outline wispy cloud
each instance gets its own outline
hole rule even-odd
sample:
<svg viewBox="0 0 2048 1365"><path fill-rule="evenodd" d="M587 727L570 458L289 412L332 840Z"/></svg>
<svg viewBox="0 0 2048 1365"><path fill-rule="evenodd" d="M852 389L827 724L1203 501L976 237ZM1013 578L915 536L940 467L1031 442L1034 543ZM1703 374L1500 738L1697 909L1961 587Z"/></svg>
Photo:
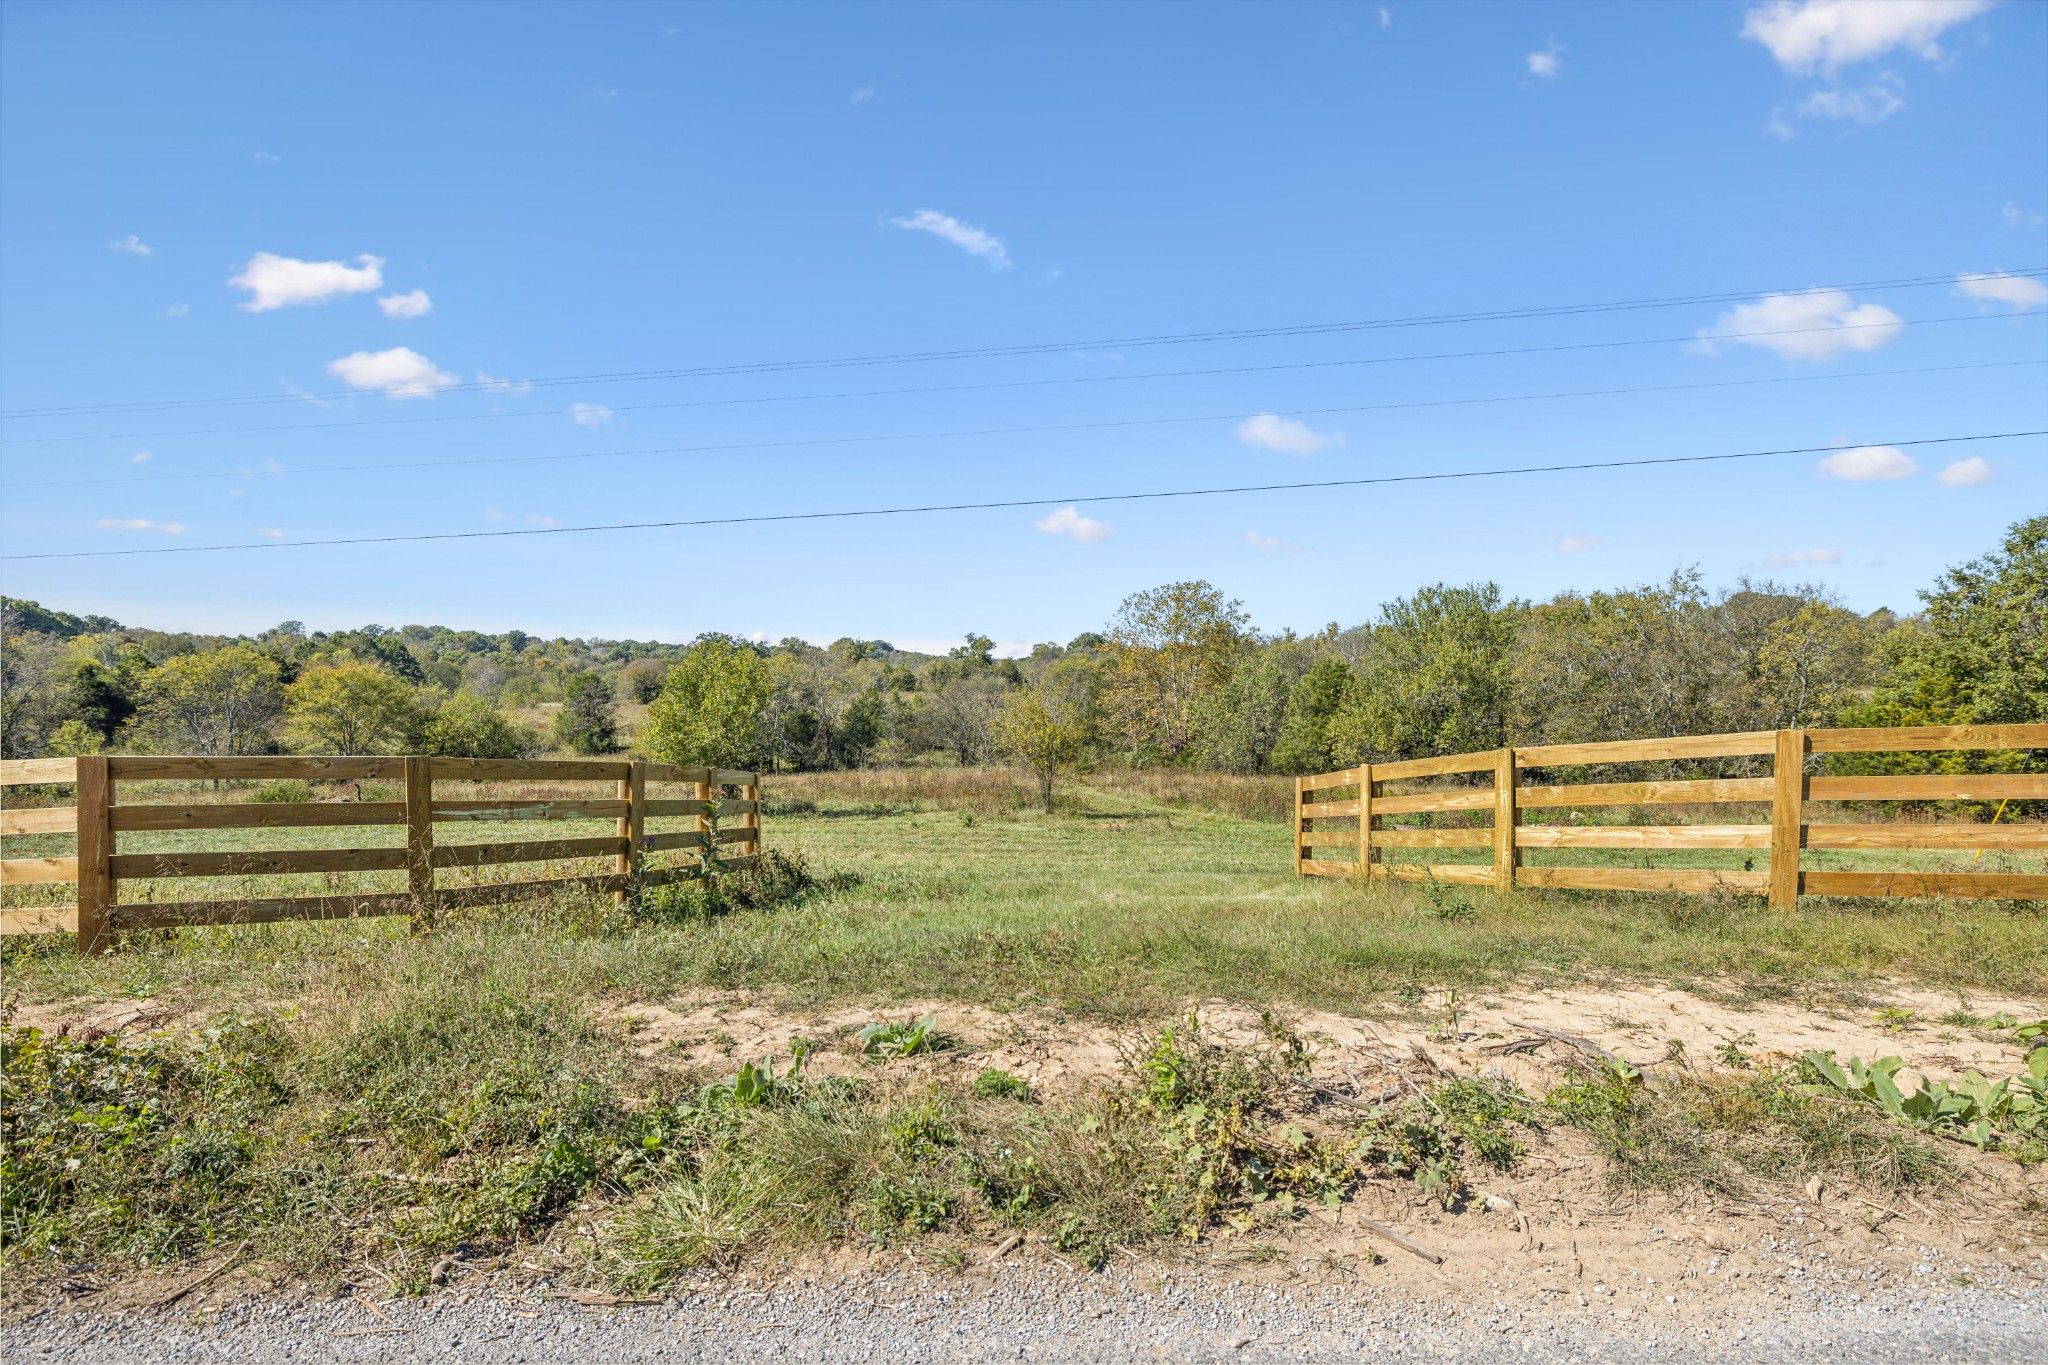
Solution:
<svg viewBox="0 0 2048 1365"><path fill-rule="evenodd" d="M273 165L280 164L283 160L283 156L264 150L256 150L252 155L252 161L259 165Z"/></svg>
<svg viewBox="0 0 2048 1365"><path fill-rule="evenodd" d="M1837 88L1814 91L1798 106L1801 116L1871 124L1883 122L1905 106L1900 92L1903 83L1888 73L1876 80L1855 88Z"/></svg>
<svg viewBox="0 0 2048 1365"><path fill-rule="evenodd" d="M1975 487L1987 485L1994 481L1995 475L1990 465L1981 457L1973 456L1950 463L1936 476L1939 483L1949 487Z"/></svg>
<svg viewBox="0 0 2048 1365"><path fill-rule="evenodd" d="M1249 446L1287 455L1307 456L1332 446L1341 447L1346 443L1342 431L1320 433L1296 420L1271 414L1260 414L1243 421L1235 429L1238 440Z"/></svg>
<svg viewBox="0 0 2048 1365"><path fill-rule="evenodd" d="M180 301L169 306L165 311L164 316L174 319L184 318L190 314L190 305Z"/></svg>
<svg viewBox="0 0 2048 1365"><path fill-rule="evenodd" d="M139 451L131 456L131 463L146 463L152 458L151 452L145 451Z"/></svg>
<svg viewBox="0 0 2048 1365"><path fill-rule="evenodd" d="M1091 543L1105 540L1115 533L1113 526L1078 513L1076 507L1070 504L1053 512L1034 524L1036 530L1042 533L1067 536L1077 541Z"/></svg>
<svg viewBox="0 0 2048 1365"><path fill-rule="evenodd" d="M1817 70L1832 71L1902 48L1931 61L1943 55L1937 39L1948 29L1989 9L1993 0L1797 0L1774 0L1748 10L1741 36L1764 45L1784 70L1803 75Z"/></svg>
<svg viewBox="0 0 2048 1365"><path fill-rule="evenodd" d="M429 359L406 346L376 352L357 352L328 363L327 370L352 388L368 391L381 391L393 399L426 397L460 382L457 376L441 372Z"/></svg>
<svg viewBox="0 0 2048 1365"><path fill-rule="evenodd" d="M279 540L285 538L286 533L282 529L272 528L259 528L258 534L267 539Z"/></svg>
<svg viewBox="0 0 2048 1365"><path fill-rule="evenodd" d="M182 535L187 528L182 524L174 522L160 522L146 518L101 518L94 523L99 529L120 532L150 532L171 535Z"/></svg>
<svg viewBox="0 0 2048 1365"><path fill-rule="evenodd" d="M2048 286L2036 277L1998 273L1964 274L1958 277L1958 292L1982 305L2002 304L2017 312L2027 311L2035 307L2048 306Z"/></svg>
<svg viewBox="0 0 2048 1365"><path fill-rule="evenodd" d="M1563 53L1565 49L1553 39L1542 49L1528 53L1525 60L1529 73L1539 79L1552 80L1560 77L1563 71Z"/></svg>
<svg viewBox="0 0 2048 1365"><path fill-rule="evenodd" d="M1728 341L1769 350L1787 360L1825 360L1847 352L1876 350L1897 338L1906 324L1888 308L1872 303L1856 304L1845 290L1815 289L1797 293L1767 295L1757 303L1740 305L1723 313L1711 326L1700 329L1689 349L1701 354L1718 354L1721 342Z"/></svg>
<svg viewBox="0 0 2048 1365"><path fill-rule="evenodd" d="M382 287L382 259L368 254L356 257L358 264L352 267L340 261L311 262L260 251L252 256L241 272L227 281L231 287L248 290L252 297L238 306L248 312L262 312L295 305L323 304L337 295L373 291Z"/></svg>
<svg viewBox="0 0 2048 1365"><path fill-rule="evenodd" d="M547 528L557 527L561 524L557 518L535 513L529 513L526 518L528 522L536 526Z"/></svg>
<svg viewBox="0 0 2048 1365"><path fill-rule="evenodd" d="M1911 477L1919 472L1917 464L1901 450L1892 446L1862 446L1839 451L1822 459L1818 467L1824 472L1838 479L1854 482L1889 481Z"/></svg>
<svg viewBox="0 0 2048 1365"><path fill-rule="evenodd" d="M864 85L853 90L849 97L849 102L856 105L873 102L880 97L877 90L873 85Z"/></svg>
<svg viewBox="0 0 2048 1365"><path fill-rule="evenodd" d="M1591 534L1575 534L1562 537L1558 542L1557 547L1560 553L1569 554L1584 553L1596 547L1600 542L1599 537Z"/></svg>
<svg viewBox="0 0 2048 1365"><path fill-rule="evenodd" d="M1248 530L1244 533L1243 542L1257 549L1270 549L1279 548L1282 542L1276 538L1262 535L1255 530Z"/></svg>
<svg viewBox="0 0 2048 1365"><path fill-rule="evenodd" d="M415 289L407 293L382 296L377 300L378 306L385 317L396 319L411 319L425 316L432 312L432 304L429 295L423 289Z"/></svg>
<svg viewBox="0 0 2048 1365"><path fill-rule="evenodd" d="M487 391L496 392L523 393L530 391L532 387L531 380L521 380L515 381L496 377L480 370L476 375L476 383Z"/></svg>
<svg viewBox="0 0 2048 1365"><path fill-rule="evenodd" d="M971 255L987 261L994 269L1008 269L1011 264L1004 242L984 230L965 224L953 217L930 209L920 209L912 214L890 219L892 225L902 229L929 233L952 244Z"/></svg>
<svg viewBox="0 0 2048 1365"><path fill-rule="evenodd" d="M153 249L145 243L135 234L127 234L110 242L109 249L141 257L153 256Z"/></svg>
<svg viewBox="0 0 2048 1365"><path fill-rule="evenodd" d="M1801 565L1832 565L1840 562L1843 556L1839 550L1815 548L1770 555L1767 561L1768 566L1775 569Z"/></svg>
<svg viewBox="0 0 2048 1365"><path fill-rule="evenodd" d="M2048 226L2048 215L2025 210L2015 203L2007 202L2001 210L2004 221L2011 227L2038 227Z"/></svg>
<svg viewBox="0 0 2048 1365"><path fill-rule="evenodd" d="M572 402L569 406L569 415L576 424L587 427L599 427L610 423L614 416L613 410L605 406L580 402Z"/></svg>

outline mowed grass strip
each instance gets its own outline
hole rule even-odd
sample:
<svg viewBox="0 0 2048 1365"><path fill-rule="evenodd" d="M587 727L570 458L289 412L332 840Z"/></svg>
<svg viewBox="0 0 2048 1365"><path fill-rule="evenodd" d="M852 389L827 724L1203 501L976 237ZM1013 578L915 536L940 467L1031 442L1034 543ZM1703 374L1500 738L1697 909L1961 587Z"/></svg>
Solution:
<svg viewBox="0 0 2048 1365"><path fill-rule="evenodd" d="M1011 774L939 771L783 778L769 790L769 846L802 852L820 885L782 908L649 923L590 896L449 917L433 941L408 941L402 921L175 930L136 936L114 956L81 962L60 942L8 945L9 985L23 1000L162 995L190 1002L299 1000L365 968L364 955L392 957L375 975L420 955L477 951L530 962L536 977L574 998L663 996L694 987L769 989L797 1000L871 1002L934 997L1004 1006L1040 1004L1109 1019L1157 1016L1193 996L1353 1010L1417 989L1620 976L1771 994L1892 980L1955 989L2041 995L2048 977L2048 916L2038 904L1931 900L1807 901L1792 915L1768 911L1759 898L1487 890L1293 878L1286 825L1198 808L1206 796L1243 810L1250 787L1071 785L1051 817L1029 809L1032 793ZM1574 849L1587 865L1643 865L1640 853ZM518 835L582 833L571 821L519 828Z"/></svg>

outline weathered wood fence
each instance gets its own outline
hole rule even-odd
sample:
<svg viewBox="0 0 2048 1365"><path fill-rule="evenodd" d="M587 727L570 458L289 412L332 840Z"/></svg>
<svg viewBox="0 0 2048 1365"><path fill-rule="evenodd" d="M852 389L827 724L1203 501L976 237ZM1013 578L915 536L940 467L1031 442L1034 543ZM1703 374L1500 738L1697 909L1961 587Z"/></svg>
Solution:
<svg viewBox="0 0 2048 1365"><path fill-rule="evenodd" d="M1977 750L2048 750L2048 725L1989 726L1785 730L1604 743L1526 747L1362 766L1296 780L1295 867L1298 875L1386 877L1484 885L1503 891L1525 887L1750 893L1767 895L1773 908L1792 909L1799 895L2048 899L2048 875L2013 872L1801 869L1801 850L2048 850L2048 822L1929 822L1807 823L1807 802L2035 801L2048 799L2048 773L1809 776L1806 761L1813 754ZM1525 810L1768 802L1772 817L1768 824L1591 825L1522 823ZM1524 785L1528 770L1770 755L1773 775L1761 777ZM1767 850L1767 869L1521 865L1523 849ZM1388 828L1385 816L1429 812L1490 812L1491 825L1462 828ZM1491 849L1489 863L1389 863L1386 849ZM1386 794L1384 784L1432 777L1488 773L1492 784L1418 793Z"/></svg>
<svg viewBox="0 0 2048 1365"><path fill-rule="evenodd" d="M573 886L626 895L639 888L703 876L715 853L719 867L743 866L758 858L762 839L758 773L623 760L500 760L422 757L270 757L94 756L0 761L0 790L28 784L75 784L75 806L0 810L0 835L76 834L74 856L0 859L0 886L76 882L76 904L0 909L0 928L9 933L75 931L81 952L103 951L121 930L408 914L419 928L431 926L436 909L516 900ZM271 898L122 903L121 892L132 883L154 879L404 871L406 890ZM125 832L272 829L335 826L402 826L403 845L210 852L121 852L117 844ZM118 800L123 784L180 780L402 782L401 800L152 804ZM588 820L615 819L615 833L591 837L436 843L435 825L447 822ZM437 887L436 870L588 858L612 860L605 873ZM438 795L435 782L602 782L607 794L585 798ZM694 849L698 862L654 869L643 865L646 852ZM648 833L644 822L656 817L694 817L695 829ZM650 786L688 786L689 796L649 796Z"/></svg>

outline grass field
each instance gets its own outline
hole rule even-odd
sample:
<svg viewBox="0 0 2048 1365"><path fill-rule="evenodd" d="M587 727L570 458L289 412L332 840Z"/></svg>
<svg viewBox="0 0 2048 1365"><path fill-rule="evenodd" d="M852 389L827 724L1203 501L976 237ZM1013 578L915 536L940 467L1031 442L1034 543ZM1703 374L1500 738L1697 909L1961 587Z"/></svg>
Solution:
<svg viewBox="0 0 2048 1365"><path fill-rule="evenodd" d="M451 914L423 938L398 919L147 931L102 958L79 959L64 936L6 942L7 1013L56 1020L67 1007L128 1001L175 1025L167 1036L11 1032L7 1052L5 1252L24 1294L81 1261L171 1261L250 1238L254 1257L302 1279L370 1259L414 1290L450 1252L549 1240L551 1263L640 1284L756 1246L932 1238L955 1248L994 1225L1028 1228L1077 1256L1249 1216L1259 1137L1230 1158L1231 1204L1204 1195L1209 1176L1162 1157L1197 1110L1283 1126L1298 1106L1287 1049L1233 1059L1164 1037L1119 1099L1023 1106L970 1085L880 1072L865 1080L771 1083L749 1104L716 1077L639 1056L618 1010L702 991L744 991L792 1007L944 1000L1154 1032L1198 998L1364 1014L1403 1009L1425 991L1495 984L1648 979L1725 997L1855 1001L1899 982L2024 1000L2048 995L2048 919L2038 907L1976 902L1812 902L1780 915L1753 899L1519 892L1295 878L1270 781L1150 774L1072 784L1048 817L1012 774L908 771L785 777L768 789L768 846L799 856L809 877L762 883L720 907L689 887L630 909L588 894ZM1303 1195L1321 1198L1383 1169L1421 1170L1398 1134L1432 1123L1443 1173L1510 1142L1493 1128L1530 1102L1455 1083L1429 1115L1399 1113L1294 1165ZM203 893L284 894L287 878L245 884L135 883L161 900ZM282 846L279 831L138 836L189 848ZM1770 1125L1804 1104L1829 1135L1840 1122L1880 1123L1769 1091ZM1693 1117L1676 1126L1696 1171L1713 1167L1718 1142ZM1785 1131L1799 1169L1824 1169L1834 1147ZM601 1255L573 1231L583 1218L617 1221ZM1905 1139L1873 1127L1848 1147L1892 1153ZM538 835L605 833L602 822L550 822ZM367 842L359 830L302 831L324 844ZM1946 1169L1931 1156L1910 1167L1919 1181Z"/></svg>

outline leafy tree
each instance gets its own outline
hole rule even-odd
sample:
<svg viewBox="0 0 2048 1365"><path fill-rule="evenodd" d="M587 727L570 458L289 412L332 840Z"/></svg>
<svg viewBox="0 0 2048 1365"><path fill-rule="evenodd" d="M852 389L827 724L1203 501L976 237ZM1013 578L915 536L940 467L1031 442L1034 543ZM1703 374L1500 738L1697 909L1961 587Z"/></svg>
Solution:
<svg viewBox="0 0 2048 1365"><path fill-rule="evenodd" d="M162 751L209 755L257 754L272 749L284 702L278 666L270 657L246 646L232 646L207 652L177 655L141 677L138 727L153 746Z"/></svg>
<svg viewBox="0 0 2048 1365"><path fill-rule="evenodd" d="M89 658L78 663L73 670L69 686L69 708L74 719L95 735L102 746L111 743L122 727L137 710L136 702L129 696L119 673Z"/></svg>
<svg viewBox="0 0 2048 1365"><path fill-rule="evenodd" d="M650 703L659 693L669 665L665 661L653 658L636 658L627 663L622 671L621 680L626 696L635 703L644 705Z"/></svg>
<svg viewBox="0 0 2048 1365"><path fill-rule="evenodd" d="M1183 581L1131 595L1119 606L1106 647L1112 665L1103 703L1106 716L1132 754L1154 753L1169 760L1178 759L1195 739L1203 704L1228 684L1235 658L1248 633L1249 620L1239 604L1204 581Z"/></svg>
<svg viewBox="0 0 2048 1365"><path fill-rule="evenodd" d="M372 664L352 661L306 669L286 690L292 728L301 739L327 754L352 755L397 752L418 730L424 716L415 689L387 670Z"/></svg>
<svg viewBox="0 0 2048 1365"><path fill-rule="evenodd" d="M1351 678L1350 665L1340 656L1332 654L1319 657L1295 683L1288 696L1285 721L1269 761L1271 770L1292 775L1305 775L1333 771L1340 766L1329 731L1331 722L1342 707Z"/></svg>
<svg viewBox="0 0 2048 1365"><path fill-rule="evenodd" d="M589 755L615 752L618 748L617 702L610 682L594 671L570 674L565 683L563 704L555 719L556 737L575 753Z"/></svg>
<svg viewBox="0 0 2048 1365"><path fill-rule="evenodd" d="M464 689L453 694L419 727L418 742L421 753L438 756L482 758L525 758L539 753L543 746L541 732L509 718L487 699Z"/></svg>
<svg viewBox="0 0 2048 1365"><path fill-rule="evenodd" d="M1328 722L1327 731L1341 758L1386 761L1496 748L1507 742L1512 652L1526 605L1503 601L1495 584L1458 587L1438 584L1383 606L1341 710Z"/></svg>
<svg viewBox="0 0 2048 1365"><path fill-rule="evenodd" d="M65 650L62 638L28 628L22 608L36 605L0 597L0 757L34 757L44 753L52 735L63 721L65 680L63 669Z"/></svg>
<svg viewBox="0 0 2048 1365"><path fill-rule="evenodd" d="M746 766L755 762L762 750L761 728L771 691L766 663L751 646L720 637L702 637L669 669L660 694L650 706L642 735L651 754L659 760L677 764Z"/></svg>
<svg viewBox="0 0 2048 1365"><path fill-rule="evenodd" d="M1052 814L1054 785L1059 772L1082 759L1094 739L1094 699L1090 672L1084 668L1053 666L1042 679L1010 691L996 715L994 729L997 743L1024 764L1037 781L1044 812Z"/></svg>

